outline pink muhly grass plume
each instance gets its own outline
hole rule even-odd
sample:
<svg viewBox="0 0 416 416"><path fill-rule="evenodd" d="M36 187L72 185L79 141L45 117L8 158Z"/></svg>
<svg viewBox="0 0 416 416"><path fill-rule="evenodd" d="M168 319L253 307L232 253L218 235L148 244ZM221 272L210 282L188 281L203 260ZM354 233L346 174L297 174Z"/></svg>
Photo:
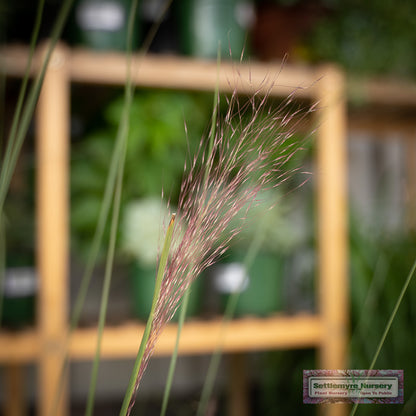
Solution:
<svg viewBox="0 0 416 416"><path fill-rule="evenodd" d="M236 90L227 100L227 112L225 117L216 116L214 132L210 132L210 138L201 140L199 148L189 167L185 166L175 221L170 256L165 271L150 333L130 404L130 410L134 402L134 397L158 337L164 327L174 315L186 290L197 276L214 263L228 248L231 240L238 234L244 224L244 216L253 204L262 203L257 198L258 192L277 187L294 175L300 168L288 168L288 164L298 152L303 149L302 144L292 138L308 114L314 110L314 106L305 108L295 107L294 98L295 91L281 104L276 108L266 107L273 83L265 79L262 91L258 90L241 103ZM234 228L229 224L237 216L241 221Z"/></svg>

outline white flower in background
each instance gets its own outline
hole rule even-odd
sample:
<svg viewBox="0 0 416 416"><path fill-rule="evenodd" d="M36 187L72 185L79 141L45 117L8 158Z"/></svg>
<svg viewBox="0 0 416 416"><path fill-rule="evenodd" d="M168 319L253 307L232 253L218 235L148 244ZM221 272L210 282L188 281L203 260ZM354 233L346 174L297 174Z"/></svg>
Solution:
<svg viewBox="0 0 416 416"><path fill-rule="evenodd" d="M122 247L124 252L131 256L143 266L148 267L155 266L157 262L161 231L161 224L166 224L169 220L170 216L168 208L163 202L161 198L151 197L132 201L126 206L122 223Z"/></svg>

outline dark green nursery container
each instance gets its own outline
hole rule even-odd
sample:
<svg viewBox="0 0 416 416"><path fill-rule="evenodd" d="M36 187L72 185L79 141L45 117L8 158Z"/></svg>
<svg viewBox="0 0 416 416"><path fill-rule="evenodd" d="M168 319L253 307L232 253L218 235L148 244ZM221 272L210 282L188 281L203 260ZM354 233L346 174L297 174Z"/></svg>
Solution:
<svg viewBox="0 0 416 416"><path fill-rule="evenodd" d="M220 265L218 269L219 271L215 277L217 290L221 293L222 306L224 309L230 295L236 291L240 292L235 312L235 316L239 317L248 315L259 316L267 316L283 309L283 261L280 257L270 253L259 253L254 260L246 273L245 282L237 288L219 283L223 279L228 277L225 274L229 273L230 267L235 267L234 272L241 273L244 269L243 263L244 259L244 255L239 253L231 253L226 262Z"/></svg>
<svg viewBox="0 0 416 416"><path fill-rule="evenodd" d="M1 325L8 328L14 329L18 329L28 325L33 324L35 313L35 303L37 287L37 283L35 271L32 267L18 267L6 269L3 284L1 320Z"/></svg>
<svg viewBox="0 0 416 416"><path fill-rule="evenodd" d="M246 45L247 33L254 16L252 3L246 0L181 0L179 7L179 23L180 41L182 52L189 55L207 58L214 58L217 56L218 44L221 43L221 55L222 59L230 57L230 50L234 59L239 59L242 51Z"/></svg>
<svg viewBox="0 0 416 416"><path fill-rule="evenodd" d="M144 267L136 262L132 266L130 276L131 297L133 313L139 320L147 320L151 310L156 277L156 269L153 267ZM187 313L187 317L195 317L200 313L201 307L201 282L197 279L192 283L188 304ZM179 312L178 310L172 320L178 320Z"/></svg>
<svg viewBox="0 0 416 416"><path fill-rule="evenodd" d="M75 4L69 30L69 35L73 43L97 50L114 50L125 51L127 46L127 29L132 0L78 0ZM139 45L140 21L136 18L133 31L132 48L137 49Z"/></svg>

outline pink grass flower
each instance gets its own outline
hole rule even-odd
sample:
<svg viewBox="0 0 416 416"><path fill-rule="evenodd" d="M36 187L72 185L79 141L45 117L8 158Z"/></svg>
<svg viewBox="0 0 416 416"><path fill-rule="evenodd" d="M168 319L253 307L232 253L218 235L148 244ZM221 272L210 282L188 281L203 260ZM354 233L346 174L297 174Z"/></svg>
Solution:
<svg viewBox="0 0 416 416"><path fill-rule="evenodd" d="M244 213L252 206L261 202L257 198L258 192L277 187L290 178L299 170L300 166L288 167L289 163L297 153L303 149L303 140L299 142L293 139L295 132L299 130L309 113L314 111L314 106L305 107L297 106L294 100L295 91L274 109L267 103L274 82L265 80L261 90L256 91L248 98L240 99L236 90L227 100L227 111L224 117L218 116L215 121L216 126L211 145L208 138L201 140L198 151L191 161L190 166L185 168L176 216L172 247L156 308L151 331L137 379L131 403L132 407L137 389L159 336L164 327L174 315L186 290L203 271L217 261L224 253L244 225ZM237 226L229 227L236 215L241 217Z"/></svg>

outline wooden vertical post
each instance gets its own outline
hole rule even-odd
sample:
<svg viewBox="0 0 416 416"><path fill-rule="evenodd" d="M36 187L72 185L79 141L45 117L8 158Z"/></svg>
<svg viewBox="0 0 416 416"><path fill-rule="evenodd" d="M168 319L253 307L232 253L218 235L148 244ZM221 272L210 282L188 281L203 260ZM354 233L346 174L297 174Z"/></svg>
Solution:
<svg viewBox="0 0 416 416"><path fill-rule="evenodd" d="M24 395L24 369L20 363L9 363L4 369L5 395L6 393L5 399L4 412L5 416L22 416L26 414L26 403Z"/></svg>
<svg viewBox="0 0 416 416"><path fill-rule="evenodd" d="M250 412L249 387L249 383L247 371L247 356L243 353L234 353L229 356L229 363L230 367L229 374L229 391L228 410L227 414L230 416L248 416Z"/></svg>
<svg viewBox="0 0 416 416"><path fill-rule="evenodd" d="M320 350L320 366L324 369L345 369L347 365L347 346L348 338L347 334L349 306L347 264L348 237L347 222L348 213L347 200L347 162L346 139L346 110L345 81L342 72L331 66L324 67L322 78L318 84L318 96L320 111L319 118L317 156L318 203L319 287L319 312L324 322L324 338ZM325 408L325 414L333 416L345 415L348 407L341 405L333 405Z"/></svg>
<svg viewBox="0 0 416 416"><path fill-rule="evenodd" d="M69 137L69 85L66 61L66 50L58 44L53 53L45 77L37 108L37 254L37 260L39 276L38 323L40 338L39 381L39 416L49 415L58 395L67 329L67 313L68 305L67 298L68 246L68 159ZM56 414L65 415L67 410L67 400L64 387Z"/></svg>
<svg viewBox="0 0 416 416"><path fill-rule="evenodd" d="M406 154L406 200L407 204L406 206L407 222L409 229L416 230L416 142L415 131L410 132L412 133L407 133L405 144Z"/></svg>

